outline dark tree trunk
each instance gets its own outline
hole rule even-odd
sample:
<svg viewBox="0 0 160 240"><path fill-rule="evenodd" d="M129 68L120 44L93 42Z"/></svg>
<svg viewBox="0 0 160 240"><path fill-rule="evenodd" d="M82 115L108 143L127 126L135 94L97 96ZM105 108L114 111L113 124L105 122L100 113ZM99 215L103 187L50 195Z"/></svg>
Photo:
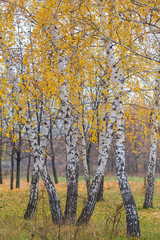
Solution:
<svg viewBox="0 0 160 240"><path fill-rule="evenodd" d="M19 136L18 149L16 150L17 156L17 160L16 158L17 164L17 168L16 171L17 169L16 174L16 188L20 188L20 167L21 157L21 153L22 139L21 131L21 127L19 124Z"/></svg>
<svg viewBox="0 0 160 240"><path fill-rule="evenodd" d="M1 164L2 160L2 152L3 154L2 149L3 145L2 147L3 144L2 139L2 131L1 129L1 133L0 136L1 134L0 139L0 183L1 185L3 181L2 180L2 162ZM2 120L1 122L1 128L2 126Z"/></svg>
<svg viewBox="0 0 160 240"><path fill-rule="evenodd" d="M113 173L114 169L114 162L112 158L111 163L111 173Z"/></svg>
<svg viewBox="0 0 160 240"><path fill-rule="evenodd" d="M0 110L0 115L1 125L0 140L0 184L4 183L3 182L2 177L2 159L3 149L2 151L3 147L3 143L2 139L3 139L2 133L3 125L2 114L2 110Z"/></svg>
<svg viewBox="0 0 160 240"><path fill-rule="evenodd" d="M1 150L0 152L0 184L2 184L3 183L2 178L2 166L1 161L2 157L1 154Z"/></svg>
<svg viewBox="0 0 160 240"><path fill-rule="evenodd" d="M34 167L32 172L32 176L30 190L30 197L28 205L25 213L24 216L25 220L27 218L33 219L34 217L37 205L38 197L38 193L39 181L39 177L40 171L39 173L39 168L35 167Z"/></svg>
<svg viewBox="0 0 160 240"><path fill-rule="evenodd" d="M90 160L90 156L91 152L92 144L90 141L88 145L87 143L87 158L88 172L90 176L91 172L91 166L90 168L91 165Z"/></svg>
<svg viewBox="0 0 160 240"><path fill-rule="evenodd" d="M29 184L30 178L29 180L30 176L29 178L30 173L30 169L31 157L30 152L29 155L27 168L27 181Z"/></svg>
<svg viewBox="0 0 160 240"><path fill-rule="evenodd" d="M14 155L15 149L14 145L12 145L12 149L11 158L11 172L10 185L10 190L14 189L13 188L14 176Z"/></svg>
<svg viewBox="0 0 160 240"><path fill-rule="evenodd" d="M53 146L53 142L52 129L52 121L50 116L50 141L51 155L52 167L54 179L55 183L58 184L57 171L56 173L55 159Z"/></svg>
<svg viewBox="0 0 160 240"><path fill-rule="evenodd" d="M103 196L104 182L104 177L103 175L100 186L97 197L97 202L102 201L103 200Z"/></svg>
<svg viewBox="0 0 160 240"><path fill-rule="evenodd" d="M27 169L27 181L29 184L30 178L29 180L30 176L30 171L31 157L31 152L30 154L31 144L29 140L29 155Z"/></svg>
<svg viewBox="0 0 160 240"><path fill-rule="evenodd" d="M136 167L136 172L138 175L139 170L138 169L138 161L137 156L135 160L136 162L135 161Z"/></svg>
<svg viewBox="0 0 160 240"><path fill-rule="evenodd" d="M17 165L17 168L16 171L17 169L16 174L16 188L20 188L20 169L21 155L21 151L18 150L17 153L17 157L16 161Z"/></svg>
<svg viewBox="0 0 160 240"><path fill-rule="evenodd" d="M136 153L135 160L135 169L137 175L138 173L138 157L139 157ZM135 145L135 151L137 151L137 142L135 141L134 147Z"/></svg>
<svg viewBox="0 0 160 240"><path fill-rule="evenodd" d="M58 179L56 170L55 161L54 153L52 153L52 158L51 159L52 163L52 167L54 179L55 183L58 184Z"/></svg>

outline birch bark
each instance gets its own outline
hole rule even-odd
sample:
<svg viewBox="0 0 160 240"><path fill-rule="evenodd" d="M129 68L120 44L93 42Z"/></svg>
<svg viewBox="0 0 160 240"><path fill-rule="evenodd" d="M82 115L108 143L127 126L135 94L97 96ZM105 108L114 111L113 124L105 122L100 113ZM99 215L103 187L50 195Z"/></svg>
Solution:
<svg viewBox="0 0 160 240"><path fill-rule="evenodd" d="M114 100L112 103L112 109L110 113L109 115L108 113L108 122L106 128L106 132L102 131L100 133L99 152L99 157L98 166L95 174L92 183L86 205L85 205L79 218L78 219L76 224L79 225L84 224L89 222L91 216L92 216L95 206L97 198L97 196L104 173L105 167L107 163L109 152L111 145L113 134L113 126L116 120L116 103Z"/></svg>
<svg viewBox="0 0 160 240"><path fill-rule="evenodd" d="M140 235L140 230L138 216L136 206L130 187L128 183L126 171L125 156L125 124L124 115L123 104L119 99L119 103L117 117L117 122L116 143L116 166L117 176L119 184L120 190L124 204L126 215L127 231L127 235L128 237L135 236L139 237Z"/></svg>
<svg viewBox="0 0 160 240"><path fill-rule="evenodd" d="M130 236L140 236L140 232L138 216L135 202L130 189L128 182L126 173L125 152L125 124L123 104L122 100L120 99L121 95L121 91L123 91L123 86L124 78L122 72L122 70L117 68L114 53L114 47L112 43L108 39L106 46L106 56L107 54L108 65L112 72L111 73L111 79L113 84L114 96L117 101L116 112L117 110L117 119L116 142L116 166L117 176L119 184L120 190L124 204L125 209L126 213L127 231L127 235ZM102 6L100 1L98 1L100 17L102 29L106 29L104 28L105 20L105 14L103 10L103 6ZM110 33L109 32L107 28L105 32L106 36ZM113 7L115 3L113 1Z"/></svg>
<svg viewBox="0 0 160 240"><path fill-rule="evenodd" d="M67 163L66 167L67 187L67 196L65 210L64 217L65 215L65 221L70 221L68 222L74 223L75 222L77 207L78 187L78 165L79 161L78 144L78 133L76 124L76 120L71 114L70 105L69 107L68 98L66 84L64 82L60 96L62 100L62 108L61 106L62 117L64 121L65 145L66 143L66 153Z"/></svg>
<svg viewBox="0 0 160 240"><path fill-rule="evenodd" d="M33 151L35 160L35 162L32 174L32 179L30 191L30 198L27 209L25 213L25 218L33 218L35 214L36 207L38 198L38 190L39 174L41 174L43 180L48 193L50 206L51 213L52 217L52 221L57 224L61 224L63 221L63 217L60 205L59 197L58 196L52 181L48 173L47 168L45 165L45 154L47 142L47 138L49 131L49 121L43 115L42 129L41 134L40 144L38 144L37 138L36 136L34 127L29 124L28 124L27 128L27 132L29 136Z"/></svg>
<svg viewBox="0 0 160 240"><path fill-rule="evenodd" d="M87 151L86 147L87 147L86 141L84 133L84 130L81 135L82 135L82 161L84 169L86 183L87 191L88 196L89 196L90 190L90 176L88 167L87 158Z"/></svg>
<svg viewBox="0 0 160 240"><path fill-rule="evenodd" d="M67 78L66 78L61 88L60 96L61 100L61 110L62 116L64 123L64 130L66 150L66 167L67 189L67 196L64 215L65 222L68 222L74 224L75 222L77 209L78 187L79 160L78 141L78 128L77 123L78 119L77 118L72 112L72 108L69 102L69 98L67 86ZM60 56L59 70L59 74L66 75L68 65L69 65L70 62L70 66L69 68L71 73L73 71L72 64L72 54L69 56ZM74 10L72 11L70 16L69 19L71 26L70 33L72 37L71 46L72 44L74 49L74 32L75 24L74 19L75 21L74 14ZM74 0L71 0L70 4L71 8L75 9L74 8ZM76 47L75 50L76 52Z"/></svg>
<svg viewBox="0 0 160 240"><path fill-rule="evenodd" d="M53 172L54 180L56 184L58 183L58 179L57 174L55 163L55 159L53 145L53 138L52 133L53 135L52 130L52 123L51 114L50 116L50 132L49 130L50 136L50 144L51 154L52 168Z"/></svg>
<svg viewBox="0 0 160 240"><path fill-rule="evenodd" d="M154 182L156 165L157 149L157 137L159 121L158 120L159 101L160 81L159 83L160 75L159 77L160 71L160 64L158 67L158 71L157 78L155 81L155 86L154 97L155 99L153 107L152 118L151 140L151 143L149 161L147 175L147 180L145 198L143 208L146 208L153 207L153 203L154 187Z"/></svg>
<svg viewBox="0 0 160 240"><path fill-rule="evenodd" d="M128 183L126 171L125 154L125 124L124 113L123 104L120 98L120 92L123 88L123 75L120 68L119 71L116 67L116 64L114 58L113 44L109 41L106 47L107 57L109 66L112 70L112 77L113 83L115 83L118 88L116 87L115 86L114 91L115 98L116 98L118 103L117 106L117 120L116 141L116 166L117 176L119 184L120 190L124 204L125 209L126 213L127 233L128 236L140 236L140 232L138 216L135 202L130 188Z"/></svg>

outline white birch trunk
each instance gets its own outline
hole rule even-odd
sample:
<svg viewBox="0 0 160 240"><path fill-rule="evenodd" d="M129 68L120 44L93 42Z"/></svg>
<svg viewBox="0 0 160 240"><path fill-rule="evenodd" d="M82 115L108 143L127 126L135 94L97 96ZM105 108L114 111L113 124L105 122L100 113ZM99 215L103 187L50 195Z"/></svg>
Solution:
<svg viewBox="0 0 160 240"><path fill-rule="evenodd" d="M123 82L123 76L121 70L117 70L115 61L114 56L113 44L108 40L108 42L106 45L106 52L108 63L109 68L112 70L112 74L111 78L113 85L115 101L115 111L117 111L117 123L116 146L116 162L117 176L121 193L124 203L126 213L127 229L127 235L130 236L140 236L140 232L138 216L135 203L128 183L127 178L126 172L125 155L125 143L124 145L125 139L124 141L125 135L125 126L124 115L123 104L121 100L120 99L120 90L122 90ZM105 17L104 13L102 13L102 10L101 1L97 1L99 7L100 19L102 27L102 29L104 29L103 25L105 21L104 17ZM108 33L106 29L106 31L106 36ZM110 137L112 136L111 134ZM103 140L103 135L102 138Z"/></svg>
<svg viewBox="0 0 160 240"><path fill-rule="evenodd" d="M112 140L113 134L113 126L116 120L116 105L114 101L112 104L112 109L110 113L109 115L108 113L108 123L106 127L106 132L100 132L99 154L99 158L98 165L96 172L94 176L90 190L90 193L88 197L87 202L84 208L83 209L81 214L77 221L77 225L85 224L89 222L91 216L92 216L95 206L97 198L97 196L104 173L108 158Z"/></svg>
<svg viewBox="0 0 160 240"><path fill-rule="evenodd" d="M112 70L112 78L113 84L115 83L118 88L115 87L114 90L115 99L117 99L117 120L116 141L116 164L117 176L121 193L126 213L127 232L127 236L140 236L140 232L138 216L135 202L130 188L128 183L126 171L125 154L125 124L124 113L123 104L120 98L120 93L123 89L123 75L120 69L119 70L116 68L116 64L114 58L113 44L109 41L106 47L107 57L109 66Z"/></svg>
<svg viewBox="0 0 160 240"><path fill-rule="evenodd" d="M52 221L57 224L59 224L63 223L63 217L61 209L60 204L59 198L52 181L48 173L47 168L45 165L45 154L47 142L47 138L49 131L49 122L47 119L43 119L42 128L41 138L40 145L38 145L37 136L36 138L35 130L29 123L27 129L27 130L31 143L35 160L34 167L32 174L32 179L30 191L30 198L27 209L25 215L25 217L33 218L35 213L38 197L38 186L39 174L41 174L43 180L48 193L50 206L51 213L52 217Z"/></svg>
<svg viewBox="0 0 160 240"><path fill-rule="evenodd" d="M26 212L25 210L24 218L26 219L28 218L33 219L35 215L37 205L38 197L39 181L39 174L40 176L39 168L38 168L35 166L34 165L32 172L31 180L30 191L29 201L27 207Z"/></svg>
<svg viewBox="0 0 160 240"><path fill-rule="evenodd" d="M35 161L34 166L32 172L30 190L30 195L29 200L26 211L25 210L24 218L26 219L28 218L33 219L35 215L38 200L38 196L39 180L40 170L37 164L37 160L39 156L38 151L38 143L37 139L36 134L35 135L36 129L32 126L28 120L28 124L26 127L26 131L28 135L29 141L31 142L31 146L32 148Z"/></svg>
<svg viewBox="0 0 160 240"><path fill-rule="evenodd" d="M86 182L87 192L87 193L89 197L90 189L90 177L87 161L87 154L86 145L86 141L85 136L83 131L81 135L82 137L82 161L84 169L84 173Z"/></svg>
<svg viewBox="0 0 160 240"><path fill-rule="evenodd" d="M129 237L134 236L140 237L140 232L138 216L136 206L130 187L128 183L126 171L125 154L125 125L124 114L123 105L121 101L119 99L119 103L117 117L117 122L116 143L116 166L117 176L119 184L120 190L124 204L125 209L126 213L127 233L128 238Z"/></svg>
<svg viewBox="0 0 160 240"><path fill-rule="evenodd" d="M67 195L65 211L64 215L65 217L65 221L70 221L68 222L73 223L75 222L77 207L78 187L78 166L79 160L78 145L77 147L78 141L78 135L77 126L74 126L75 122L75 117L72 116L71 113L70 107L68 102L68 98L66 85L64 82L61 93L62 105L61 111L64 122L65 143L66 145L66 158L67 162L66 167L67 189Z"/></svg>
<svg viewBox="0 0 160 240"><path fill-rule="evenodd" d="M146 208L153 207L153 203L154 187L155 170L156 168L156 160L157 142L157 138L158 124L158 120L156 115L158 114L154 113L155 116L154 116L152 120L153 120L153 124L151 132L151 143L150 152L148 168L147 175L147 180L146 189L145 198L143 206L143 208Z"/></svg>
<svg viewBox="0 0 160 240"><path fill-rule="evenodd" d="M143 208L146 208L153 207L153 203L154 187L154 182L156 165L157 149L157 137L159 121L158 120L159 102L159 97L160 85L159 80L160 68L160 64L158 70L157 78L155 82L155 92L154 94L155 100L153 108L152 116L152 120L151 139L151 143L149 161L147 175L147 180L145 198Z"/></svg>

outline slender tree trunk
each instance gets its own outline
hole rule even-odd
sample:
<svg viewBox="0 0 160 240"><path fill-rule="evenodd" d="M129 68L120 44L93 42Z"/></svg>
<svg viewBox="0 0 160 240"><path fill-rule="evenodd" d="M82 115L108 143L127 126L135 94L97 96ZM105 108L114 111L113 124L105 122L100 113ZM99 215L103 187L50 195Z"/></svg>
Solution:
<svg viewBox="0 0 160 240"><path fill-rule="evenodd" d="M60 205L60 201L54 186L52 181L48 173L47 168L45 165L39 162L37 165L37 161L34 165L34 170L33 168L32 176L30 192L30 197L28 205L25 213L24 218L28 218L33 219L34 217L37 205L38 197L39 176L40 173L42 178L48 193L49 199L50 208L52 217L52 221L57 224L62 224L63 222L63 217Z"/></svg>
<svg viewBox="0 0 160 240"><path fill-rule="evenodd" d="M111 163L111 173L113 173L114 167L114 163L112 158Z"/></svg>
<svg viewBox="0 0 160 240"><path fill-rule="evenodd" d="M137 156L135 160L136 162L135 161L136 169L136 173L137 175L139 171L138 170L138 161Z"/></svg>
<svg viewBox="0 0 160 240"><path fill-rule="evenodd" d="M20 168L21 156L21 152L19 149L17 152L17 157L16 161L17 165L16 174L16 188L20 188Z"/></svg>
<svg viewBox="0 0 160 240"><path fill-rule="evenodd" d="M86 142L84 132L82 134L82 161L84 169L84 173L86 182L87 192L87 193L89 197L90 189L90 178L88 165L87 160L87 155Z"/></svg>
<svg viewBox="0 0 160 240"><path fill-rule="evenodd" d="M157 140L158 126L159 122L158 117L159 105L159 101L160 83L160 65L159 63L157 73L158 71L157 77L155 80L155 86L154 95L155 99L152 113L151 115L152 117L151 122L152 120L151 139L151 144L149 160L147 175L147 181L145 197L143 208L146 208L153 207L153 203L154 187L154 180L155 176L156 162ZM159 54L160 52L160 44L159 46Z"/></svg>
<svg viewBox="0 0 160 240"><path fill-rule="evenodd" d="M29 153L28 163L27 168L27 182L28 184L30 180L30 176L29 178L30 174L30 170L31 158L31 154Z"/></svg>
<svg viewBox="0 0 160 240"><path fill-rule="evenodd" d="M154 117L157 119L153 119L153 128L151 132L151 144L149 160L147 175L147 182L146 189L145 198L143 206L143 208L146 208L153 207L153 203L154 187L155 170L156 166L156 160L157 142L157 137L158 125L158 121L157 116Z"/></svg>
<svg viewBox="0 0 160 240"><path fill-rule="evenodd" d="M0 184L4 183L3 182L2 179L2 166L1 161L2 157L1 150L0 151Z"/></svg>
<svg viewBox="0 0 160 240"><path fill-rule="evenodd" d="M49 199L50 208L51 212L52 218L53 223L58 224L63 224L64 221L63 216L61 209L60 202L58 195L52 181L50 175L49 177L48 171L46 166L43 166L43 169L40 170L41 175L46 188L48 193Z"/></svg>
<svg viewBox="0 0 160 240"><path fill-rule="evenodd" d="M87 158L88 172L90 178L91 172L91 166L90 157L92 145L92 144L89 140L89 143L87 145Z"/></svg>
<svg viewBox="0 0 160 240"><path fill-rule="evenodd" d="M31 151L30 153L31 149L31 143L29 140L29 155L27 169L27 181L29 184L30 178L30 171L31 157Z"/></svg>
<svg viewBox="0 0 160 240"><path fill-rule="evenodd" d="M24 217L26 219L28 218L33 219L35 215L37 205L38 197L39 180L39 178L40 172L38 167L36 166L35 165L32 172L32 176L30 190L30 197L27 208L25 212Z"/></svg>
<svg viewBox="0 0 160 240"><path fill-rule="evenodd" d="M117 116L117 121L116 144L116 166L117 176L121 193L124 202L124 206L126 211L127 233L128 236L140 236L140 232L138 216L136 207L129 185L127 179L126 171L125 156L125 126L124 115L123 104L121 100L120 99L120 91L123 91L123 86L124 78L120 68L119 70L116 65L114 54L114 50L113 43L109 41L108 41L106 45L106 52L108 63L108 65L111 70L111 76L112 84L117 84L114 86L119 86L117 87L113 87L114 92L114 96L116 100L117 104L116 106ZM97 2L99 7L99 11L101 22L102 28L104 28L103 24L104 24L106 20L102 2L98 0ZM113 1L111 11L114 9L115 3L115 1ZM108 36L109 32L106 28L106 36L107 34Z"/></svg>
<svg viewBox="0 0 160 240"><path fill-rule="evenodd" d="M122 102L119 101L119 113L117 117L117 122L116 143L116 166L117 176L119 184L120 190L124 204L126 215L127 231L127 235L128 237L135 236L139 237L140 236L140 232L138 216L136 206L130 187L128 183L126 171L125 156L125 125L123 107Z"/></svg>
<svg viewBox="0 0 160 240"><path fill-rule="evenodd" d="M53 173L55 184L58 184L58 180L57 173L56 169L55 162L54 152L51 153L52 155L51 159L52 163L52 167Z"/></svg>
<svg viewBox="0 0 160 240"><path fill-rule="evenodd" d="M17 160L16 158L17 163L17 167L16 171L17 169L16 174L16 188L20 188L20 170L21 156L21 152L22 140L21 127L19 124L19 134L18 132L19 136L18 148L16 152L17 154Z"/></svg>
<svg viewBox="0 0 160 240"><path fill-rule="evenodd" d="M55 183L58 184L58 180L56 168L55 163L55 159L53 146L53 142L52 129L52 120L50 116L50 142L51 154L52 168L54 179Z"/></svg>
<svg viewBox="0 0 160 240"><path fill-rule="evenodd" d="M39 174L41 174L43 180L48 193L49 199L50 208L52 216L52 219L54 223L59 224L63 223L63 217L60 205L59 197L58 196L55 188L46 168L45 163L45 154L49 129L48 117L44 114L45 118L42 120L42 124L41 139L38 139L36 133L36 129L29 124L26 128L28 135L30 139L34 155L35 162L34 164L34 168L32 174L32 178L30 192L30 198L27 209L24 216L26 218L32 218L34 217L37 204L38 196L38 190Z"/></svg>
<svg viewBox="0 0 160 240"><path fill-rule="evenodd" d="M79 225L85 224L89 222L91 216L92 216L95 206L97 198L98 193L102 179L104 175L105 167L107 163L108 159L109 151L110 149L113 136L113 126L115 122L116 118L116 106L115 102L112 102L112 109L109 115L108 124L106 124L106 131L104 132L100 132L100 136L99 147L99 157L98 166L90 189L90 193L88 197L87 202L80 215L78 219L76 224Z"/></svg>
<svg viewBox="0 0 160 240"><path fill-rule="evenodd" d="M12 145L12 149L11 158L11 172L10 185L10 190L14 189L13 188L14 176L14 153L15 149L14 145Z"/></svg>
<svg viewBox="0 0 160 240"><path fill-rule="evenodd" d="M2 131L1 129L0 136L0 183L1 185L3 183L2 178L2 158L3 150L2 152L3 146L2 135ZM0 111L1 124L1 128L3 128L2 113L2 111Z"/></svg>

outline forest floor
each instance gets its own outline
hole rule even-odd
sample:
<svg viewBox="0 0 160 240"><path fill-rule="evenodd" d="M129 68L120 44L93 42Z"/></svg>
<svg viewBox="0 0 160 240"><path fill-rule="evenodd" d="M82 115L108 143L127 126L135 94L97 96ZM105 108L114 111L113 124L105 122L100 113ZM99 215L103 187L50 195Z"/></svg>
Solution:
<svg viewBox="0 0 160 240"><path fill-rule="evenodd" d="M113 177L111 178L105 178L104 189L104 201L98 202L93 215L88 225L77 229L73 226L69 225L58 227L52 224L47 195L42 182L40 182L39 199L36 215L34 220L24 220L23 216L28 203L30 183L27 183L26 180L22 179L20 189L9 190L9 180L6 179L2 185L0 185L0 240L53 240L94 240L127 239L126 234L125 213L121 197L116 179ZM139 239L148 240L160 240L160 180L156 179L155 184L154 207L145 211L142 207L144 199L145 189L143 178L129 178L130 186L136 202L140 222L141 236ZM79 188L79 193L77 215L78 217L86 201L86 188L84 180L80 177ZM64 211L66 195L66 182L62 177L57 185L56 183L56 188L59 195L63 211ZM133 240L137 238L129 238Z"/></svg>

